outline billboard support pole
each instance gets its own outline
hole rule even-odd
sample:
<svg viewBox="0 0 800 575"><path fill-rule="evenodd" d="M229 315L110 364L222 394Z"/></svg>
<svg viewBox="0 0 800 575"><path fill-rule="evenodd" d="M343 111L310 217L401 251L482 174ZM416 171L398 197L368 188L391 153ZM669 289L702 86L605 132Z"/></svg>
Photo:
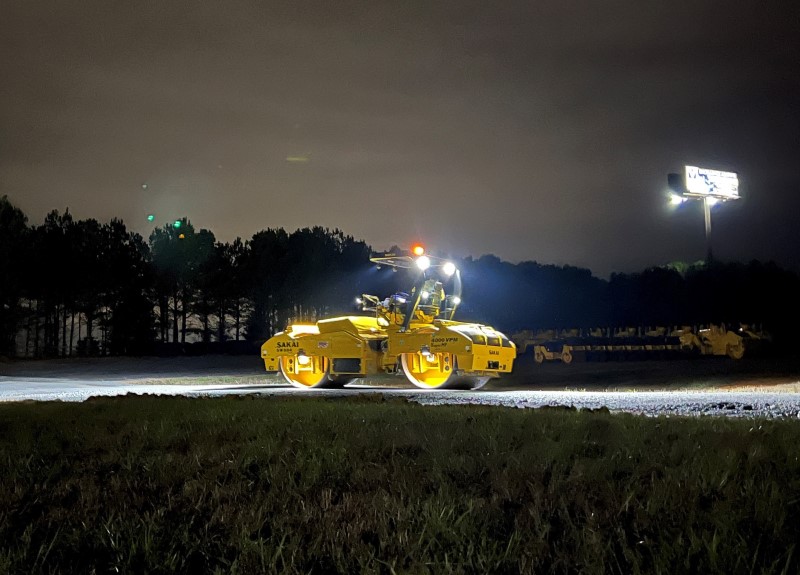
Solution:
<svg viewBox="0 0 800 575"><path fill-rule="evenodd" d="M709 201L709 197L705 197L703 200L704 211L705 229L707 248L707 264L710 264L713 258L712 253L711 218L711 205Z"/></svg>
<svg viewBox="0 0 800 575"><path fill-rule="evenodd" d="M713 258L712 245L711 208L717 203L740 199L738 175L734 172L727 172L685 165L685 177L682 181L680 174L674 173L667 174L667 182L672 194L670 201L673 205L679 205L688 200L702 200L703 204L707 253L707 264L711 263Z"/></svg>

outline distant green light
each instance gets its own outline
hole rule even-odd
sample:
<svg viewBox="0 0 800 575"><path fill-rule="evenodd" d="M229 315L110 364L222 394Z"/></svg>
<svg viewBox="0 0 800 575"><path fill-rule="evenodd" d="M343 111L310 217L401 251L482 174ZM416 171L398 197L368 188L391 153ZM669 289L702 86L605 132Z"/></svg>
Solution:
<svg viewBox="0 0 800 575"><path fill-rule="evenodd" d="M155 219L155 215L153 214L148 214L147 217L147 221L149 222L153 222Z"/></svg>
<svg viewBox="0 0 800 575"><path fill-rule="evenodd" d="M180 228L182 224L181 220L175 220L173 224L173 227L176 229Z"/></svg>

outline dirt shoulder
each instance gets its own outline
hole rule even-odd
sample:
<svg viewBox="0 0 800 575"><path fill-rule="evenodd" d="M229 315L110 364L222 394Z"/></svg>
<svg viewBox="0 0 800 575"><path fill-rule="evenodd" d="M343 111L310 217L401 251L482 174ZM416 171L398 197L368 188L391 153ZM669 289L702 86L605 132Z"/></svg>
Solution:
<svg viewBox="0 0 800 575"><path fill-rule="evenodd" d="M664 361L574 362L568 365L558 362L548 362L538 365L529 356L517 359L513 373L490 384L493 388L520 389L524 388L633 390L678 389L774 389L779 387L783 391L800 391L800 358L746 358L738 361L723 357L704 357Z"/></svg>

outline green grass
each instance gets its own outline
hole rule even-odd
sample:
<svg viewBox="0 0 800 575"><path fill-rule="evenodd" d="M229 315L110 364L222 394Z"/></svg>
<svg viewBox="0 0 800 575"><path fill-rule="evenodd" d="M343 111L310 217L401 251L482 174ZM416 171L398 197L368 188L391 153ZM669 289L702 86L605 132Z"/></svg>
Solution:
<svg viewBox="0 0 800 575"><path fill-rule="evenodd" d="M522 410L474 407L426 407L366 395L355 399L231 398L205 399L134 397L96 399L82 404L0 404L0 573L269 573L796 573L800 567L796 545L800 538L800 425L793 421L740 421L721 419L644 418L560 409Z"/></svg>

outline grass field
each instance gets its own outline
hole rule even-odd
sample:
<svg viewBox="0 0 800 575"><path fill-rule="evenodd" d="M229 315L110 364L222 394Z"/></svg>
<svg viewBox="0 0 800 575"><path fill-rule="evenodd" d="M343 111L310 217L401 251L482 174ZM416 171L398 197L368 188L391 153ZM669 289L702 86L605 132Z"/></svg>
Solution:
<svg viewBox="0 0 800 575"><path fill-rule="evenodd" d="M580 412L567 409L516 410L474 407L426 407L369 395L349 399L231 397L214 399L135 397L94 399L82 404L4 404L0 409L0 573L516 573L796 573L800 567L796 546L800 536L800 422L659 418Z"/></svg>

